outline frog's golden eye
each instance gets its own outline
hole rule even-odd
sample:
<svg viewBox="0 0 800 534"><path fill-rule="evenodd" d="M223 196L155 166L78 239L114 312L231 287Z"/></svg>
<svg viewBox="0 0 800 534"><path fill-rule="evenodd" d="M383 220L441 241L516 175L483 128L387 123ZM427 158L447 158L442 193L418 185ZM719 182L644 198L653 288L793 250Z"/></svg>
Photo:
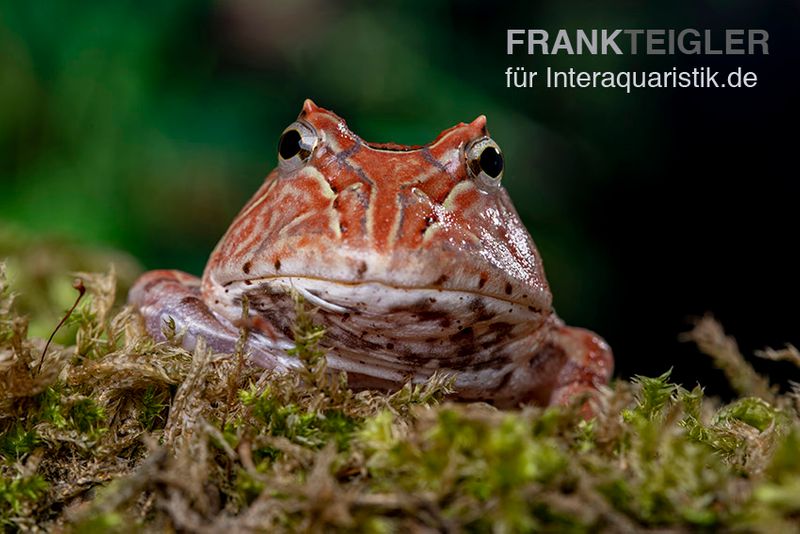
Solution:
<svg viewBox="0 0 800 534"><path fill-rule="evenodd" d="M497 185L502 178L504 166L504 161L502 153L498 145L490 137L483 137L471 142L466 148L465 151L468 172L474 179L478 179L489 185Z"/></svg>
<svg viewBox="0 0 800 534"><path fill-rule="evenodd" d="M318 135L314 128L304 122L299 121L292 124L284 130L280 138L278 146L279 163L282 167L290 169L298 168L308 162L318 142Z"/></svg>

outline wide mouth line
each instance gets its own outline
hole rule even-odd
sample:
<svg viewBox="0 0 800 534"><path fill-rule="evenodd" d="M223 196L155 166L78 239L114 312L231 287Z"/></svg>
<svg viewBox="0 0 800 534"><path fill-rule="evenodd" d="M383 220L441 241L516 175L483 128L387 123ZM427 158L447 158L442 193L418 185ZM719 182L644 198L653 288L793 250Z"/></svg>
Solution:
<svg viewBox="0 0 800 534"><path fill-rule="evenodd" d="M411 152L421 150L429 145L405 145L388 142L389 143L369 142L363 141L364 145L373 150L389 152Z"/></svg>
<svg viewBox="0 0 800 534"><path fill-rule="evenodd" d="M222 288L235 283L246 283L255 284L272 280L288 279L293 280L306 280L352 287L366 286L371 284L378 285L394 290L409 291L432 291L444 293L458 293L492 299L501 302L526 307L532 311L542 313L541 308L518 300L507 298L494 294L466 288L447 288L432 285L422 286L406 286L388 283L380 280L368 279L353 281L303 275L273 275L255 278L236 279L223 283Z"/></svg>

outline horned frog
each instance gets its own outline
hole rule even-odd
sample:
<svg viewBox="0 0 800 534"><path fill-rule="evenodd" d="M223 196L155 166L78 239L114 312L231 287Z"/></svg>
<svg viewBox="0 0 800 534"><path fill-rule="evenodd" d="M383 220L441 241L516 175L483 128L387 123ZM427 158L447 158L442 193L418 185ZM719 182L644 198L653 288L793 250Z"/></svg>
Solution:
<svg viewBox="0 0 800 534"><path fill-rule="evenodd" d="M249 307L247 352L254 363L285 372L301 364L286 351L293 347L294 300L297 293L317 309L315 320L326 328L322 341L330 369L346 372L353 388L395 389L407 382L421 383L437 371L455 375L455 397L462 400L483 400L504 408L532 402L541 405L565 403L578 393L591 392L609 380L614 362L608 345L593 332L564 325L552 309L552 298L539 254L501 182L504 164L501 150L488 134L484 115L446 130L427 146L367 143L350 131L342 118L307 99L297 120L280 135L277 166L232 223L210 257L201 279L178 271L160 270L145 273L130 291L129 300L142 316L150 335L163 340L162 324L171 317L190 350L200 336L218 352L234 352L245 296Z"/></svg>

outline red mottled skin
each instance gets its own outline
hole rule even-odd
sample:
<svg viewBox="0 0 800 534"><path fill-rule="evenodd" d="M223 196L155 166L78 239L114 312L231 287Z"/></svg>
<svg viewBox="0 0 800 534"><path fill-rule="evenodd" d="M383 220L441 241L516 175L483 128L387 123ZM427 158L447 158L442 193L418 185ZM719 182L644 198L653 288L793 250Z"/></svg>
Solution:
<svg viewBox="0 0 800 534"><path fill-rule="evenodd" d="M327 329L322 343L328 350L329 368L346 371L353 387L393 389L410 380L421 383L437 370L455 375L456 397L465 400L484 400L505 408L531 402L543 405L567 402L577 394L594 391L609 380L614 362L608 345L592 332L563 325L552 309L552 298L537 249L497 177L486 174L475 152L489 142L485 117L453 126L425 147L367 143L351 132L341 118L307 100L293 129L304 133L313 147L288 160L279 157L279 165L240 212L211 255L202 279L175 271L153 271L142 276L130 293L129 301L140 311L151 334L162 340L161 323L170 316L185 333L184 346L192 347L200 335L218 351L231 351L235 345L243 296L250 304L248 349L255 363L283 371L299 364L285 353L291 346L292 303L289 293L296 290L318 309L317 318Z"/></svg>

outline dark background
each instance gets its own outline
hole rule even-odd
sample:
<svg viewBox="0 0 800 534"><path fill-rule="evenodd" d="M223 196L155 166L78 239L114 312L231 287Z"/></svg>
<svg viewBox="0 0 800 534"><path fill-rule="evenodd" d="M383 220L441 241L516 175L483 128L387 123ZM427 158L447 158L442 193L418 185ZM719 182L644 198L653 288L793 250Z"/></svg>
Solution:
<svg viewBox="0 0 800 534"><path fill-rule="evenodd" d="M241 0L154 2L0 2L0 224L17 231L50 234L129 251L147 268L178 268L199 274L211 249L236 213L274 165L277 137L298 113L305 96L338 113L366 140L424 144L452 124L486 113L491 132L505 152L507 167L504 182L542 253L559 313L571 324L588 326L604 335L616 351L618 375L655 374L673 366L675 377L690 386L699 381L715 393L727 393L719 374L694 348L676 341L691 316L712 312L747 351L790 342L800 346L800 284L798 280L797 89L799 10L797 2L666 2L644 6L631 2L521 2L490 8L486 2L415 1L399 3ZM770 31L769 56L506 56L506 28L688 28L702 29L759 28ZM759 74L756 89L637 89L505 89L505 67L520 65L529 69L662 70L708 66L725 72L739 66ZM757 367L785 379L787 366L757 361Z"/></svg>

